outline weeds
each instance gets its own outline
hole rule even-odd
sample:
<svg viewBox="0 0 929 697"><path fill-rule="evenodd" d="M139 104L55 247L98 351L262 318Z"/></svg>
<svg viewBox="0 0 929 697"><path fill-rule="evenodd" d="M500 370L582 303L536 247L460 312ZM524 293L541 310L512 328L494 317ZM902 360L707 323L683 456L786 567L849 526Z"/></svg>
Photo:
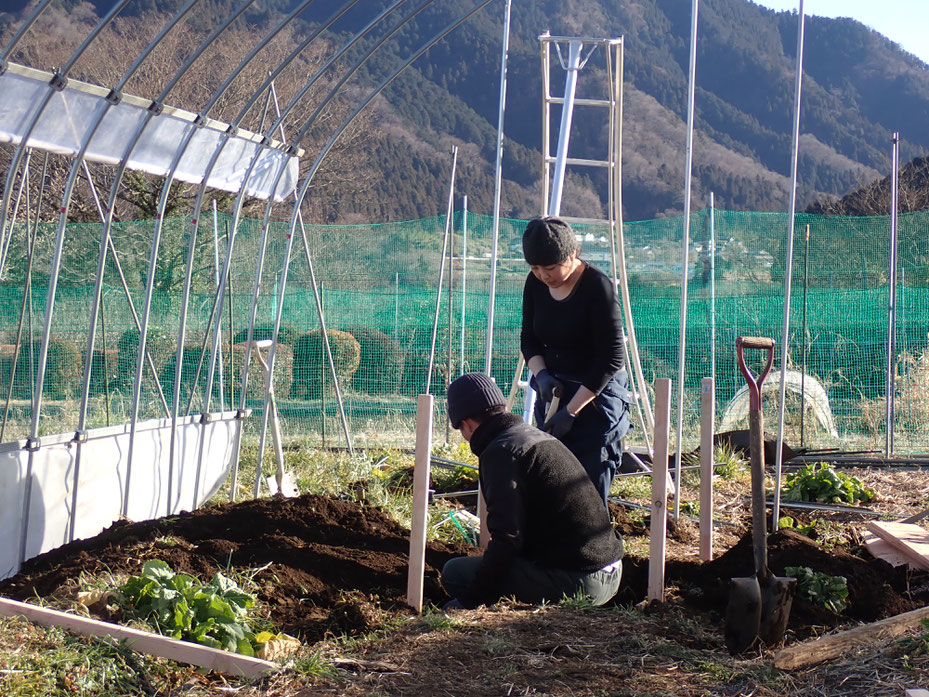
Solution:
<svg viewBox="0 0 929 697"><path fill-rule="evenodd" d="M714 462L715 464L714 473L722 479L730 480L735 478L748 467L749 462L727 442L718 443L714 448Z"/></svg>
<svg viewBox="0 0 929 697"><path fill-rule="evenodd" d="M929 655L929 618L924 618L919 621L922 627L922 632L916 635L907 637L898 642L899 646L905 651L908 657L914 657L924 655Z"/></svg>
<svg viewBox="0 0 929 697"><path fill-rule="evenodd" d="M338 669L326 660L321 650L317 649L312 651L306 650L299 653L293 663L293 670L299 674L327 678L336 678L339 673Z"/></svg>
<svg viewBox="0 0 929 697"><path fill-rule="evenodd" d="M0 632L11 639L0 643L0 693L6 697L55 697L75 694L84 697L109 697L113 695L132 697L156 694L150 681L157 679L160 686L165 684L168 672L166 666L154 659L137 656L123 644L72 636L58 628L40 629L18 618L0 618Z"/></svg>
<svg viewBox="0 0 929 697"><path fill-rule="evenodd" d="M589 611L596 608L589 597L579 589L573 596L566 596L560 601L559 606L566 609L581 611Z"/></svg>

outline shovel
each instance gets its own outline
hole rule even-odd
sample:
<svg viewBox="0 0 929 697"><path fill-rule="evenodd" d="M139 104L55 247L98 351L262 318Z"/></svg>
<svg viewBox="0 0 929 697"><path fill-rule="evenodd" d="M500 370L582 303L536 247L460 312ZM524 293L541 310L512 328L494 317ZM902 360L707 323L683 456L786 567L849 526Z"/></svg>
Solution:
<svg viewBox="0 0 929 697"><path fill-rule="evenodd" d="M737 337L736 350L739 367L747 382L749 391L750 449L752 496L752 533L755 573L752 577L731 579L730 596L725 619L725 638L728 649L734 654L746 651L759 640L766 646L772 646L782 640L785 633L797 580L791 577L774 577L767 564L766 517L764 486L763 418L761 404L762 385L772 366L774 354L774 340L761 337ZM745 364L744 353L745 348L767 350L767 361L764 369L757 378Z"/></svg>
<svg viewBox="0 0 929 697"><path fill-rule="evenodd" d="M256 354L266 373L269 384L269 403L271 422L271 432L277 467L275 475L267 477L266 481L271 495L281 495L285 497L294 497L300 495L292 472L285 470L280 423L273 386L273 381L269 371L269 367L261 352L262 348L270 348L272 340L260 340L252 343L256 350Z"/></svg>

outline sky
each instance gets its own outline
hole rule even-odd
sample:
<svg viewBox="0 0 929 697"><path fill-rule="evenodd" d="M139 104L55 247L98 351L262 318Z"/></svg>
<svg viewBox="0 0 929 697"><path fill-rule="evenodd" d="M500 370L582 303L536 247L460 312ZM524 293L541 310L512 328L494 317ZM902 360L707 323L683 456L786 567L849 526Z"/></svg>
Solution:
<svg viewBox="0 0 929 697"><path fill-rule="evenodd" d="M804 0L804 14L831 17L850 17L877 31L929 64L929 0ZM756 4L780 11L787 10L798 10L800 0L751 0Z"/></svg>

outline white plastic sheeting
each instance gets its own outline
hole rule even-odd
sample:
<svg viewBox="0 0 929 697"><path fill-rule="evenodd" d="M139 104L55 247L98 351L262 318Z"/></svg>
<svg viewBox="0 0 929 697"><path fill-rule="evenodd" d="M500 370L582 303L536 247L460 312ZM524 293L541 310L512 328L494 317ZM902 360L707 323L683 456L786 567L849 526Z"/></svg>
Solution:
<svg viewBox="0 0 929 697"><path fill-rule="evenodd" d="M174 173L176 180L197 184L203 182L206 167L225 138L221 153L206 180L209 187L237 193L244 187L248 196L268 199L281 166L286 168L274 192L275 201L282 201L295 190L299 174L297 158L275 147L263 146L258 135L242 130L227 138L228 124L208 119L201 127L194 124L195 114L166 106L161 114L153 116L127 159L127 168L159 176L167 175L179 147L193 128L194 133ZM108 89L69 79L65 88L53 94L27 141L29 147L64 155L77 155L91 125L107 105ZM48 90L51 73L11 64L0 78L0 142L21 143L30 122ZM124 95L120 102L110 107L92 138L86 152L87 160L119 165L139 127L149 113L150 100ZM245 182L249 166L257 153L258 160Z"/></svg>
<svg viewBox="0 0 929 697"><path fill-rule="evenodd" d="M120 517L125 488L129 425L123 425L91 430L81 448L76 509L72 510L75 465L77 449L73 434L42 437L39 449L34 452L25 554L26 559L67 543L72 517L75 521L75 540L99 533ZM129 493L128 518L132 520L151 519L198 507L215 493L228 475L234 454L235 438L243 422L231 411L211 415L211 422L202 425L200 415L179 420L173 471L169 464L171 419L142 422L137 425ZM0 445L0 530L4 531L0 549L0 580L18 572L29 457L25 441Z"/></svg>
<svg viewBox="0 0 929 697"><path fill-rule="evenodd" d="M785 381L786 392L804 396L805 404L825 431L837 439L838 435L827 392L816 378L810 375L803 376L802 372L787 370ZM749 398L748 385L743 385L725 406L718 432L733 430L748 419L749 409ZM763 393L777 401L779 386L779 381L771 380L763 384Z"/></svg>

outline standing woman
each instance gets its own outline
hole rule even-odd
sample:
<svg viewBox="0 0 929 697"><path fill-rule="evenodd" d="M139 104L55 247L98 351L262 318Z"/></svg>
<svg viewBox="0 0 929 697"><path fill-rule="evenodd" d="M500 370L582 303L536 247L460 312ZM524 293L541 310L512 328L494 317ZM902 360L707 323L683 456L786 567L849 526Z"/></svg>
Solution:
<svg viewBox="0 0 929 697"><path fill-rule="evenodd" d="M536 423L564 443L581 462L606 503L612 481L621 460L621 440L629 429L628 405L631 400L625 368L622 323L614 285L604 273L579 258L576 237L568 223L556 217L535 218L527 224L522 240L524 256L531 269L524 286L521 335L521 351L533 376L531 386L538 392L535 409ZM554 396L560 397L560 409L545 423L546 408Z"/></svg>

